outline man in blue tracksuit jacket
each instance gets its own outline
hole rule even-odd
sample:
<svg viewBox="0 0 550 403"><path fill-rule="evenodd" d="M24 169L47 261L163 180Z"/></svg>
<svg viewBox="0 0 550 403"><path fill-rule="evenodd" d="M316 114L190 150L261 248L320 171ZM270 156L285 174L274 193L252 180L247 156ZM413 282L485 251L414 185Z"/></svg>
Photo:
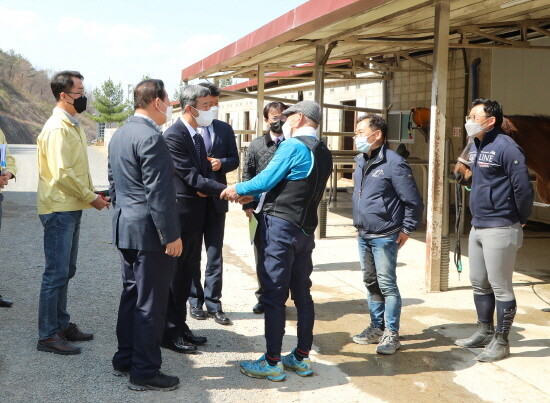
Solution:
<svg viewBox="0 0 550 403"><path fill-rule="evenodd" d="M257 176L246 182L239 183L224 190L220 196L233 199L239 196L266 194L260 202L263 206L259 224L260 237L263 258L260 269L260 279L263 289L262 297L265 311L265 326L266 352L259 360L241 362L240 372L252 377L281 381L286 377L284 369L295 371L300 377L313 374L308 356L313 342L314 308L310 290L312 284L310 277L313 267L311 258L314 247L314 231L318 224L317 209L332 169L331 153L323 142L317 139L316 130L322 118L320 105L312 101L301 101L282 112L288 117L282 129L286 139L278 148L269 164ZM285 302L288 296L289 288L298 313L297 334L297 347L288 355L281 357L282 342L285 331Z"/></svg>
<svg viewBox="0 0 550 403"><path fill-rule="evenodd" d="M417 227L423 212L423 203L408 163L400 156L385 146L387 125L383 117L376 115L366 115L359 119L356 128L355 145L361 153L355 158L356 164L354 176L353 211L354 226L358 229L358 241L360 264L365 285L368 291L368 300L371 323L363 332L353 337L353 341L359 344L378 343L377 354L393 354L400 348L399 331L401 308L401 298L397 284L396 271L398 249L404 245L410 235Z"/></svg>
<svg viewBox="0 0 550 403"><path fill-rule="evenodd" d="M516 301L512 286L512 279L517 249L521 246L523 238L523 229L531 210L534 194L530 181L523 151L512 139L502 133L503 112L500 104L494 100L478 99L473 102L465 127L469 137L474 139L469 152L469 165L472 172L472 184L470 196L470 208L472 215L472 227L469 238L470 279L473 287L474 298L478 319L478 330L469 338L456 340L455 344L464 347L487 347L475 358L481 362L491 362L499 360L509 355L508 335L516 312ZM496 304L497 322L496 333L493 325L493 319Z"/></svg>

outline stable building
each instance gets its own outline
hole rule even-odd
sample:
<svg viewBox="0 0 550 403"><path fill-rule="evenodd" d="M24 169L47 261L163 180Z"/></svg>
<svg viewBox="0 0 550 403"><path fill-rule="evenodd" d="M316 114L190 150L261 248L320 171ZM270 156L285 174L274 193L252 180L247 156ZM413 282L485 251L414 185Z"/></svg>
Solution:
<svg viewBox="0 0 550 403"><path fill-rule="evenodd" d="M335 155L335 172L330 186L336 187L339 179L348 175L354 154L352 136L357 116L365 112L385 114L390 128L389 138L392 148L402 143L410 154L409 160L426 203L426 288L432 292L446 289L450 250L449 214L452 189L449 174L465 143L464 118L474 98L492 98L502 103L505 114L550 115L550 105L546 100L550 87L550 77L545 73L550 62L550 3L546 0L441 0L431 1L409 0L311 0L198 62L182 69L183 82L201 79L217 82L226 78L246 80L222 89L219 118L234 125L243 151L252 138L265 132L262 112L264 104L274 99L291 104L303 99L314 100L322 105L324 118L320 132ZM532 219L550 223L550 208L534 207ZM327 229L321 226L318 235Z"/></svg>

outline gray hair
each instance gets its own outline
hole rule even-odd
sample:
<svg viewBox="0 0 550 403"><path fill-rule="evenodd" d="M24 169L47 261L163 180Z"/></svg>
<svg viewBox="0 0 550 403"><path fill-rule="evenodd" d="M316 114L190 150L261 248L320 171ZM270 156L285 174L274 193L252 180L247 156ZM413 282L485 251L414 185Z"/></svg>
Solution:
<svg viewBox="0 0 550 403"><path fill-rule="evenodd" d="M187 105L194 107L196 106L197 98L210 96L210 92L209 89L202 86L196 85L188 85L181 88L179 99L182 110L183 111Z"/></svg>

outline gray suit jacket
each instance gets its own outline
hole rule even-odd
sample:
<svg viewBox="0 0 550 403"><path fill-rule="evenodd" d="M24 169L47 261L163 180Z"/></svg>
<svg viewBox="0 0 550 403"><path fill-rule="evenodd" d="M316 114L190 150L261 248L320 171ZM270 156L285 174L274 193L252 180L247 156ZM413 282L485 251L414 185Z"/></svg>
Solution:
<svg viewBox="0 0 550 403"><path fill-rule="evenodd" d="M176 207L176 196L173 183L174 169L168 148L162 135L150 122L141 117L132 116L127 123L116 131L109 145L109 173L110 193L114 209L113 224L113 241L119 249L135 249L145 251L164 251L163 245L176 240L180 235L180 227Z"/></svg>

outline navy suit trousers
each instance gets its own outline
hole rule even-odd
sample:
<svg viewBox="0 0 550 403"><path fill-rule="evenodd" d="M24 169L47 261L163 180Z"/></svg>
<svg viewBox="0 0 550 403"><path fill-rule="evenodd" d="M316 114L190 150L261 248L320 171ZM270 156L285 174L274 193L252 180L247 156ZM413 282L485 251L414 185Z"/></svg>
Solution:
<svg viewBox="0 0 550 403"><path fill-rule="evenodd" d="M118 350L112 359L113 367L119 370L126 370L131 368L131 377L144 379L156 376L160 369L162 362L160 344L163 333L170 283L174 270L176 259L167 255L163 252L148 252L131 249L119 249L121 260L123 287L120 302L117 325Z"/></svg>
<svg viewBox="0 0 550 403"><path fill-rule="evenodd" d="M182 232L181 237L183 244L183 250L182 255L178 258L175 272L170 285L170 297L168 302L168 306L164 338L167 340L176 340L185 331L189 330L186 320L186 306L190 293L192 281L198 271L200 274L200 267L202 243L202 235L200 232L196 233L188 233Z"/></svg>
<svg viewBox="0 0 550 403"><path fill-rule="evenodd" d="M302 229L283 219L269 215L264 214L259 224L260 235L264 258L260 268L260 279L263 289L262 299L265 307L265 323L266 353L269 358L276 360L280 358L286 320L285 309L285 303L290 289L291 296L297 309L297 333L298 339L297 348L304 352L310 352L313 340L314 306L310 291L312 283L310 277L313 268L312 261L312 252L315 246L314 236L305 235Z"/></svg>
<svg viewBox="0 0 550 403"><path fill-rule="evenodd" d="M258 288L255 292L255 295L259 303L263 303L262 296L263 292L263 288L261 284L260 277L260 273L261 263L263 259L261 244L260 230L261 229L257 228L254 238L253 242L253 246L255 258L256 268L256 272L258 284ZM260 214L253 213L257 221L260 222L262 218L263 214L259 213Z"/></svg>
<svg viewBox="0 0 550 403"><path fill-rule="evenodd" d="M208 312L215 312L222 311L222 306L221 301L222 291L223 255L222 257L225 222L226 214L216 212L210 202L206 216L204 231L204 242L207 258L204 282L204 289L201 283L201 274L200 270L195 272L189 300L189 304L193 307L201 307L205 305Z"/></svg>

